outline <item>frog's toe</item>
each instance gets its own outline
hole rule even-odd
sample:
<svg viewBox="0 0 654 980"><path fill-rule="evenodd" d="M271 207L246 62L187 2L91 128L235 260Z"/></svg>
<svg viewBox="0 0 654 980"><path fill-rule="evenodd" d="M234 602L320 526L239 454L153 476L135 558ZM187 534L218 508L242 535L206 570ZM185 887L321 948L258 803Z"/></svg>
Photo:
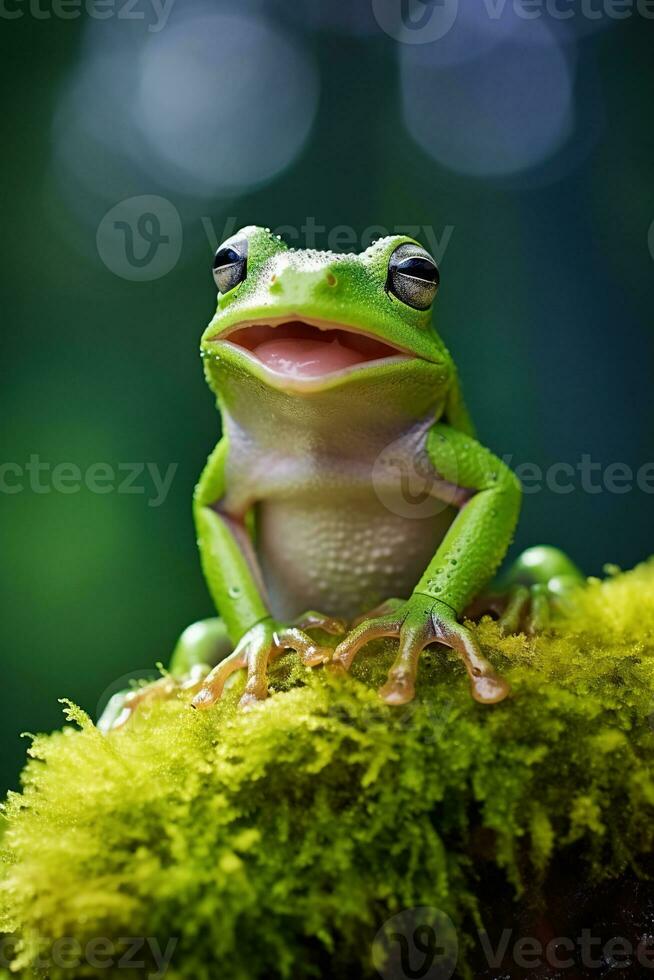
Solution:
<svg viewBox="0 0 654 980"><path fill-rule="evenodd" d="M553 610L556 605L556 597L551 594L546 586L541 584L533 584L530 589L530 604L525 624L525 629L528 634L533 635L542 632L548 628Z"/></svg>
<svg viewBox="0 0 654 980"><path fill-rule="evenodd" d="M510 587L505 597L504 608L498 618L498 624L505 635L515 634L522 632L532 635L542 632L548 628L552 615L558 604L558 598L543 584L537 583L530 586L520 585Z"/></svg>
<svg viewBox="0 0 654 980"><path fill-rule="evenodd" d="M166 675L153 682L136 689L120 692L111 698L97 723L98 729L104 733L123 728L137 712L142 711L156 702L173 699L184 691L191 691L200 685L202 678L209 668L198 664L185 676L178 678L171 675Z"/></svg>
<svg viewBox="0 0 654 980"><path fill-rule="evenodd" d="M410 672L404 672L396 670L390 673L387 682L379 689L378 693L381 699L387 704L395 706L403 705L412 701L415 696L415 676Z"/></svg>
<svg viewBox="0 0 654 980"><path fill-rule="evenodd" d="M332 660L333 664L347 671L360 649L372 640L388 637L395 637L399 636L402 621L396 615L391 614L373 619L366 620L351 630L344 640L336 647Z"/></svg>
<svg viewBox="0 0 654 980"><path fill-rule="evenodd" d="M412 701L415 695L417 673L420 655L424 648L432 641L433 637L429 622L417 624L404 625L400 632L399 650L396 658L389 671L387 681L378 692L383 701L390 705L402 705Z"/></svg>
<svg viewBox="0 0 654 980"><path fill-rule="evenodd" d="M277 630L275 634L275 642L279 651L293 650L298 655L305 666L311 667L325 663L330 659L331 650L316 643L300 629L293 627Z"/></svg>
<svg viewBox="0 0 654 980"><path fill-rule="evenodd" d="M510 693L510 688L507 682L500 676L492 672L471 678L471 688L473 699L482 704L494 704L503 701Z"/></svg>
<svg viewBox="0 0 654 980"><path fill-rule="evenodd" d="M514 634L520 631L521 625L528 611L530 603L530 590L525 586L520 585L513 588L510 592L503 610L498 618L498 623L501 629L504 634Z"/></svg>
<svg viewBox="0 0 654 980"><path fill-rule="evenodd" d="M404 604L404 600L397 598L389 598L371 610L359 616L353 620L351 625L355 627L360 625L368 620L375 619L396 613Z"/></svg>
<svg viewBox="0 0 654 980"><path fill-rule="evenodd" d="M119 727L127 720L131 713L130 711L125 709L125 702L130 692L128 689L117 693L112 696L97 721L96 726L101 732L105 734L115 727Z"/></svg>
<svg viewBox="0 0 654 980"><path fill-rule="evenodd" d="M300 630L304 630L313 628L322 630L333 635L342 635L346 630L346 624L342 619L323 614L314 610L310 610L301 615L293 622L292 626L296 627Z"/></svg>
<svg viewBox="0 0 654 980"><path fill-rule="evenodd" d="M267 698L267 693L265 697L259 697L255 694L245 692L239 700L239 708L244 711L248 711L254 708Z"/></svg>
<svg viewBox="0 0 654 980"><path fill-rule="evenodd" d="M476 620L487 614L494 615L503 634L511 635L523 632L533 636L547 629L554 613L562 607L565 596L555 593L549 586L542 583L535 583L530 585L521 584L511 585L501 593L486 593L477 598L466 611L466 618Z"/></svg>
<svg viewBox="0 0 654 980"><path fill-rule="evenodd" d="M191 702L192 707L203 710L212 707L221 697L226 683L230 676L237 671L247 666L247 651L239 645L233 652L210 671Z"/></svg>

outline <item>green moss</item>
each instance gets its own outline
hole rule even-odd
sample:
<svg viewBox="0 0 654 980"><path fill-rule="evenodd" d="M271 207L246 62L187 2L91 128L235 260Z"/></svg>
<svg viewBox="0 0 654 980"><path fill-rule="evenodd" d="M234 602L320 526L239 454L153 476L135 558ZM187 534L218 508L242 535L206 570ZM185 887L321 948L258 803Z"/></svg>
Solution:
<svg viewBox="0 0 654 980"><path fill-rule="evenodd" d="M159 705L124 729L104 738L79 709L67 709L77 726L33 740L22 793L8 799L3 854L3 927L17 937L16 971L26 970L39 946L70 936L82 944L97 937L156 937L161 946L177 939L168 977L198 980L224 974L235 980L268 976L365 975L371 970L371 941L386 919L405 907L436 906L451 915L463 936L474 920L479 881L500 869L519 895L555 858L575 854L598 879L617 875L652 850L654 827L654 561L578 592L557 629L537 638L501 637L490 619L475 627L486 653L511 681L513 698L492 708L473 703L462 668L451 653L437 648L423 655L418 701L400 710L381 705L374 690L390 660L387 648L362 658L352 679L334 678L328 671L293 668L288 657L273 673L277 694L251 713L235 712L236 691L211 712L194 712L182 701ZM81 964L74 976L111 976L110 969ZM49 964L49 978L71 977L70 969Z"/></svg>

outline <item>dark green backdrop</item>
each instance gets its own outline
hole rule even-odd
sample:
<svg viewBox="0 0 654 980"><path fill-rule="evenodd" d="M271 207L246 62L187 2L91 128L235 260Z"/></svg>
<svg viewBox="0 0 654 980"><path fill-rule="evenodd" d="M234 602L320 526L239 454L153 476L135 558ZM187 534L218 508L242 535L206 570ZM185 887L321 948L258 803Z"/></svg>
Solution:
<svg viewBox="0 0 654 980"><path fill-rule="evenodd" d="M219 433L219 421L201 374L197 341L214 303L209 247L201 217L220 229L229 216L243 223L303 225L309 215L328 229L344 223L359 233L370 224L454 226L442 264L442 287L437 308L438 326L454 354L481 437L498 452L545 467L560 461L576 465L584 453L604 466L621 461L635 469L653 458L652 260L647 235L654 216L653 23L635 16L570 42L576 58L574 122L565 143L537 166L514 175L470 177L444 167L413 141L403 122L396 43L368 20L357 33L312 3L301 12L261 3L254 6L316 61L320 90L319 106L307 143L286 169L258 188L200 198L179 191L144 162L138 167L108 153L95 158L66 143L72 162L60 163L65 95L88 44L88 19L38 18L25 6L20 17L0 17L3 112L3 282L2 461L24 466L33 454L50 465L141 462L179 465L165 504L151 508L147 493L35 492L0 492L2 547L2 780L14 787L26 747L18 733L51 729L62 721L57 697L68 696L93 713L104 690L123 675L166 659L181 628L211 611L196 552L190 507L193 484ZM627 567L654 551L653 494L635 488L626 493L586 492L577 479L572 493L544 491L527 496L515 548L543 540L565 546L588 572L598 574L607 560ZM107 269L96 249L96 229L106 210L126 197L162 193L183 215L184 237L180 260L169 273L152 281L131 282ZM265 155L269 147L252 131L250 152ZM111 140L111 121L98 109L97 124ZM85 92L90 105L107 95L90 85ZM122 95L125 114L132 110L129 91ZM232 68L224 85L239 85ZM448 99L447 86L432 98ZM237 125L250 126L247 110Z"/></svg>

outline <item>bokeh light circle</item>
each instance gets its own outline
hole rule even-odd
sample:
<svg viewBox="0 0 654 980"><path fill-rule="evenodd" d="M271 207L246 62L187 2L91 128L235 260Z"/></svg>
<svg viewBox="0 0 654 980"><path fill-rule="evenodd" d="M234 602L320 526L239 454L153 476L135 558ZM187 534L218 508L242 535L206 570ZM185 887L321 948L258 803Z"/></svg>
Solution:
<svg viewBox="0 0 654 980"><path fill-rule="evenodd" d="M241 189L265 182L289 165L303 146L317 110L318 78L309 56L286 36L260 18L229 12L183 20L150 39L141 54L140 75L135 111L143 133L164 164L183 178L192 179L208 189L223 190Z"/></svg>
<svg viewBox="0 0 654 980"><path fill-rule="evenodd" d="M135 30L131 21L89 22L84 36L80 61L60 100L53 128L54 151L61 181L77 208L82 190L95 199L111 202L143 189L214 202L267 183L291 164L304 147L316 115L319 95L319 77L311 52L282 27L274 26L258 12L234 12L201 0L189 0L184 6L174 5L164 31Z"/></svg>
<svg viewBox="0 0 654 980"><path fill-rule="evenodd" d="M455 171L471 176L486 177L513 175L537 166L561 147L572 130L574 115L573 93L574 73L566 48L543 21L522 22L508 37L500 39L476 58L444 67L439 63L438 44L427 47L404 46L400 53L403 112L406 125L413 138L432 158Z"/></svg>

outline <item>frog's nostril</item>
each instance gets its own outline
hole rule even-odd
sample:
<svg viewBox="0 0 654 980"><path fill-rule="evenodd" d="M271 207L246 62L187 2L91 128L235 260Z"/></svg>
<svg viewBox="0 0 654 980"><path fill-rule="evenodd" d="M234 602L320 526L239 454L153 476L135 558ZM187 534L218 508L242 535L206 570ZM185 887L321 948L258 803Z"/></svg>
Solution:
<svg viewBox="0 0 654 980"><path fill-rule="evenodd" d="M332 286L336 285L337 281L336 276L332 273L328 273L326 277L326 281L329 286Z"/></svg>

